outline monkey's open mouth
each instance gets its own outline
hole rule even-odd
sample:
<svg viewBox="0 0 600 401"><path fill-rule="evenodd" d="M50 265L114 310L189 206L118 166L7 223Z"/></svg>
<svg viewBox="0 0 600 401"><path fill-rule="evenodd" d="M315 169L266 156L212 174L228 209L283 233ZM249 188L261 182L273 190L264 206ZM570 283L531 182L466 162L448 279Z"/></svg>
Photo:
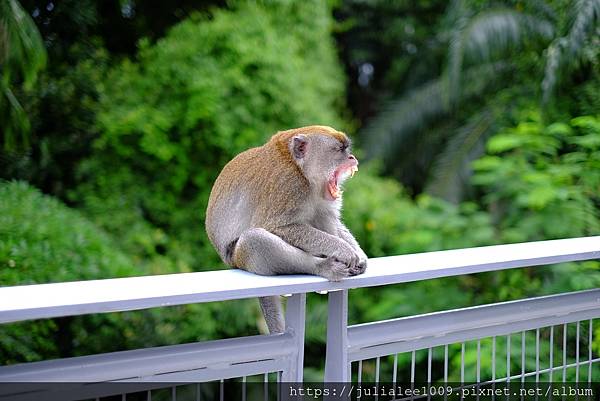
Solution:
<svg viewBox="0 0 600 401"><path fill-rule="evenodd" d="M337 199L344 192L338 186L349 177L353 177L356 171L358 171L358 166L355 164L350 164L352 165L345 164L336 169L328 181L327 189L332 199L333 200Z"/></svg>

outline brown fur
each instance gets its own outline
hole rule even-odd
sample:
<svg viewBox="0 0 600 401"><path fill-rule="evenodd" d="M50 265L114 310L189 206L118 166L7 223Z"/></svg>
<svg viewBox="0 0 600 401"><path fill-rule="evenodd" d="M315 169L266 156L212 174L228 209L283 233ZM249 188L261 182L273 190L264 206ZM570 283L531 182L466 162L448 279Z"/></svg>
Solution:
<svg viewBox="0 0 600 401"><path fill-rule="evenodd" d="M341 198L329 197L328 187L340 169L356 166L357 162L349 149L350 141L345 134L329 127L316 125L278 132L264 145L242 152L226 165L215 182L209 200L206 215L206 229L210 240L225 263L259 274L316 274L331 280L339 280L350 275L361 274L366 268L367 258L354 238L340 220L339 213ZM275 297L264 297L260 300L270 332L280 332L284 329L279 300Z"/></svg>
<svg viewBox="0 0 600 401"><path fill-rule="evenodd" d="M207 226L213 213L214 205L223 199L234 195L240 191L241 187L250 188L260 188L260 191L249 191L254 197L250 200L257 209L253 219L253 226L258 226L268 230L288 221L290 214L297 213L297 208L304 204L309 193L309 183L292 158L289 148L289 142L295 135L323 135L330 136L343 143L349 143L347 135L330 127L316 125L283 131L274 134L268 142L262 146L250 149L239 154L226 165L214 184L209 201L207 211Z"/></svg>

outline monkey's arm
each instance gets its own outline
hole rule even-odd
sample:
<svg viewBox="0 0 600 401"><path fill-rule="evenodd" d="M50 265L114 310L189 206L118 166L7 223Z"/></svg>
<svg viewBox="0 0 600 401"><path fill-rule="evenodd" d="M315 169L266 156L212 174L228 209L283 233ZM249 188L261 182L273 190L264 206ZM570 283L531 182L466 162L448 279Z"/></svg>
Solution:
<svg viewBox="0 0 600 401"><path fill-rule="evenodd" d="M359 254L354 250L352 245L338 237L327 233L307 224L294 223L279 227L270 231L274 234L278 236L291 245L303 250L308 253L315 256L320 257L334 258L346 264L352 268L359 264Z"/></svg>
<svg viewBox="0 0 600 401"><path fill-rule="evenodd" d="M341 223L340 222L337 229L338 235L338 236L353 247L356 251L361 253L364 254L364 252L361 248L357 241L347 227Z"/></svg>
<svg viewBox="0 0 600 401"><path fill-rule="evenodd" d="M367 256L358 243L352 234L345 225L339 222L337 232L338 230L338 236L346 242L351 245L354 250L359 256L359 266L364 266L363 269L366 268Z"/></svg>

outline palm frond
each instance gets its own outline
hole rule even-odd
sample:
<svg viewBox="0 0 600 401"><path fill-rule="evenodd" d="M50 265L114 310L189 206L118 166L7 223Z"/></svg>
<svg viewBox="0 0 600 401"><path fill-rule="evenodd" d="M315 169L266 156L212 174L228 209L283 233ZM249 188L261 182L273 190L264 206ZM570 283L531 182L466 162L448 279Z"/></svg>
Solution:
<svg viewBox="0 0 600 401"><path fill-rule="evenodd" d="M511 51L521 48L523 44L531 40L550 41L554 34L553 24L544 18L508 9L496 9L482 12L471 18L466 24L459 21L449 47L447 72L446 73L449 81L450 99L454 99L460 95L456 92L460 87L463 65L472 65L494 61L506 55Z"/></svg>
<svg viewBox="0 0 600 401"><path fill-rule="evenodd" d="M534 14L539 15L555 24L559 17L558 13L549 5L547 0L530 0L528 3L529 8L531 9Z"/></svg>
<svg viewBox="0 0 600 401"><path fill-rule="evenodd" d="M22 85L26 88L30 88L34 83L39 72L46 64L46 51L40 34L34 22L21 6L17 0L1 0L0 5L0 70L1 74L0 91L0 114L3 118L2 127L4 134L4 149L12 148L19 142L17 138L21 137L21 143L26 145L26 140L29 129L29 123L26 114L11 88L15 85Z"/></svg>
<svg viewBox="0 0 600 401"><path fill-rule="evenodd" d="M431 177L424 190L430 194L439 197L451 202L458 203L462 198L470 170L470 162L484 153L484 143L491 132L494 120L493 114L487 110L475 116L476 118L457 130L449 140L443 152L437 157L430 174Z"/></svg>
<svg viewBox="0 0 600 401"><path fill-rule="evenodd" d="M403 146L409 139L423 130L436 120L449 114L452 109L446 98L446 85L442 77L428 82L421 86L411 91L401 98L391 100L384 106L382 111L360 132L367 159L375 157L387 157L391 155L400 153ZM492 84L507 67L506 63L499 62L485 64L470 68L465 71L466 83L463 88L461 98L466 99L481 93Z"/></svg>
<svg viewBox="0 0 600 401"><path fill-rule="evenodd" d="M580 58L581 50L588 39L590 34L594 32L597 27L600 20L600 0L577 0L573 9L572 23L568 32L565 36L557 38L551 43L546 52L546 62L544 76L542 81L543 101L544 103L548 102L553 93L561 74L561 70L566 70L574 66Z"/></svg>
<svg viewBox="0 0 600 401"><path fill-rule="evenodd" d="M27 133L30 128L29 121L25 112L12 91L3 81L0 81L0 107L0 115L2 123L3 137L3 143L4 149L14 149L18 147L19 141L24 146L28 146L28 138ZM3 102L9 103L4 107Z"/></svg>
<svg viewBox="0 0 600 401"><path fill-rule="evenodd" d="M589 34L596 25L600 19L600 0L576 0L574 9L575 11L572 24L567 37L567 48L569 57L578 57L579 53L585 42Z"/></svg>
<svg viewBox="0 0 600 401"><path fill-rule="evenodd" d="M542 99L543 103L547 103L551 96L558 80L559 72L562 62L564 50L567 44L566 38L562 37L553 41L546 50L546 61L544 75L541 86L542 86Z"/></svg>
<svg viewBox="0 0 600 401"><path fill-rule="evenodd" d="M389 101L378 114L361 133L367 158L386 155L399 144L403 142L404 137L409 136L418 130L429 124L431 120L447 112L447 106L442 98L443 90L441 79L435 79L411 91L402 98Z"/></svg>
<svg viewBox="0 0 600 401"><path fill-rule="evenodd" d="M5 0L0 3L0 30L2 33L0 36L0 64L4 69L8 68L12 71L13 75L19 75L27 85L33 82L38 72L45 66L46 60L46 53L43 41L35 23L16 0Z"/></svg>

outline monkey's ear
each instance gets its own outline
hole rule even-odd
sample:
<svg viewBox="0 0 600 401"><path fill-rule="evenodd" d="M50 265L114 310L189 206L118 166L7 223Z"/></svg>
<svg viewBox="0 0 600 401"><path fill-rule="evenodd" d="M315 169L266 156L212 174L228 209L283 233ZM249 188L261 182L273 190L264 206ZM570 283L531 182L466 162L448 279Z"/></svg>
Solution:
<svg viewBox="0 0 600 401"><path fill-rule="evenodd" d="M297 159L303 159L306 154L308 145L308 141L305 135L297 135L293 137L291 144L292 152L293 156Z"/></svg>

